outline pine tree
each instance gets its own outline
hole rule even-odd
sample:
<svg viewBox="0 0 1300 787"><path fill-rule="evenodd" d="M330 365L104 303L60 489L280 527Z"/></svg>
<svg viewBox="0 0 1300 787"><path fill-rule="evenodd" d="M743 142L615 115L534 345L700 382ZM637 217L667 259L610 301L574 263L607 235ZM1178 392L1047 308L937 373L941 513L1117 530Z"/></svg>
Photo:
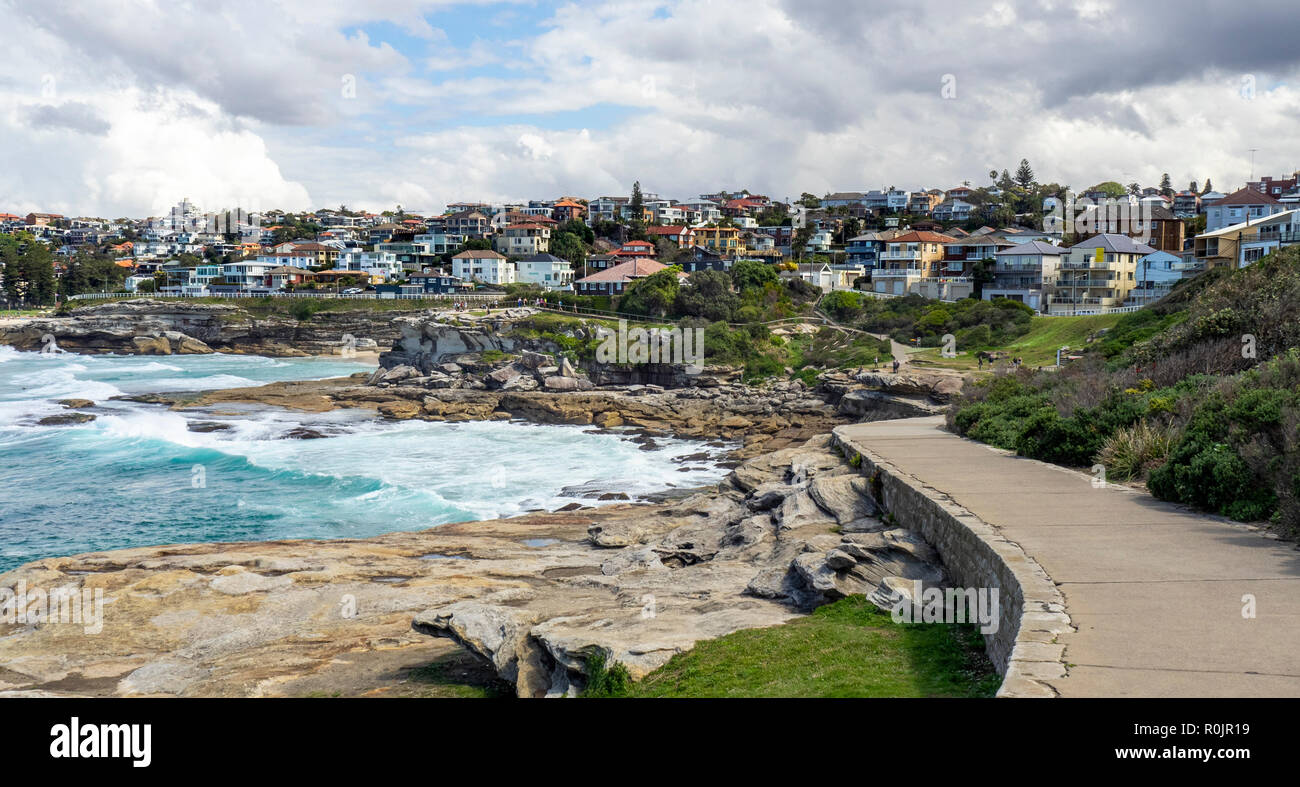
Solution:
<svg viewBox="0 0 1300 787"><path fill-rule="evenodd" d="M635 181L633 186L629 209L633 221L639 222L642 218L644 206L644 201L642 192L639 181Z"/></svg>
<svg viewBox="0 0 1300 787"><path fill-rule="evenodd" d="M1213 190L1211 181L1208 177L1204 185L1204 189L1199 193L1204 194L1208 193Z"/></svg>
<svg viewBox="0 0 1300 787"><path fill-rule="evenodd" d="M1028 189L1035 183L1034 173L1027 159L1022 159L1019 165L1015 178L1015 182L1023 189Z"/></svg>
<svg viewBox="0 0 1300 787"><path fill-rule="evenodd" d="M1173 191L1171 183L1171 179L1168 173L1163 173L1160 183L1160 192L1162 195L1169 196L1173 194Z"/></svg>
<svg viewBox="0 0 1300 787"><path fill-rule="evenodd" d="M1198 193L1198 182L1194 180L1189 183L1189 190L1193 193Z"/></svg>

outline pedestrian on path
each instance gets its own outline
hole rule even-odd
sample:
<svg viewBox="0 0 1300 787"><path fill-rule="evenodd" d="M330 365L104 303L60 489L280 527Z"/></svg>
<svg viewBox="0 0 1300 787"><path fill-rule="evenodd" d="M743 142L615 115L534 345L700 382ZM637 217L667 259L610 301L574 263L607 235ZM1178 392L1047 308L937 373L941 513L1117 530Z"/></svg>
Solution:
<svg viewBox="0 0 1300 787"><path fill-rule="evenodd" d="M900 367L900 363L898 359L894 359L892 365L894 374L897 374Z"/></svg>

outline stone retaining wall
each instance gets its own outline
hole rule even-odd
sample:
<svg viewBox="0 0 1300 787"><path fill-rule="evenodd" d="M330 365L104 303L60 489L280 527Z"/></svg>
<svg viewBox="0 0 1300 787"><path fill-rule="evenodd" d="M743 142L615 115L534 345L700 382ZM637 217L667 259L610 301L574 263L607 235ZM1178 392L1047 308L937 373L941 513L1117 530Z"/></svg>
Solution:
<svg viewBox="0 0 1300 787"><path fill-rule="evenodd" d="M1059 634L1072 629L1062 595L1045 571L1015 543L1006 539L993 527L953 501L948 495L901 471L836 429L833 440L850 459L860 455L860 471L871 480L871 488L878 504L902 526L917 532L938 551L954 583L960 587L999 588L1000 620L998 631L985 636L987 652L1003 679L998 697L1055 697L1055 690L1041 681L1064 676L1063 646L1055 641Z"/></svg>

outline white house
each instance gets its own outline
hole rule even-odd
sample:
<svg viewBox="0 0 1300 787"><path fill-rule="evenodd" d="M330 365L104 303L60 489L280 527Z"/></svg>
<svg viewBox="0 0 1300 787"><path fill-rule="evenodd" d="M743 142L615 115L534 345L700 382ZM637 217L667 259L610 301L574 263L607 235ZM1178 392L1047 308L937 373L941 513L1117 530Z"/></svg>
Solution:
<svg viewBox="0 0 1300 787"><path fill-rule="evenodd" d="M486 250L467 250L452 257L452 275L465 281L473 281L496 285L514 283L516 279L516 266L499 253Z"/></svg>
<svg viewBox="0 0 1300 787"><path fill-rule="evenodd" d="M1046 294L1050 292L1058 276L1061 259L1069 254L1067 249L1039 240L1035 240L1000 250L994 254L993 281L984 285L982 292L982 299L1007 298L1021 302L1037 310L1044 310L1046 305Z"/></svg>
<svg viewBox="0 0 1300 787"><path fill-rule="evenodd" d="M401 277L403 270L402 264L396 253L387 251L379 251L369 252L353 250L345 252L339 256L335 269L343 271L353 271L365 273L373 279L384 281Z"/></svg>
<svg viewBox="0 0 1300 787"><path fill-rule="evenodd" d="M536 284L551 290L571 290L574 277L572 263L548 253L540 253L519 260L516 264L516 281Z"/></svg>

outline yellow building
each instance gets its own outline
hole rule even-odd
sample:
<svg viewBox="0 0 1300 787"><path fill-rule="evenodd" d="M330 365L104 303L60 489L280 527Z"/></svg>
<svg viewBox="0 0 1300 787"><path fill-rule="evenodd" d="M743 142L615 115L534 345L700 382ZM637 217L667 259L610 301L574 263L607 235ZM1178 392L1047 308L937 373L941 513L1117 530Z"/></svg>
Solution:
<svg viewBox="0 0 1300 787"><path fill-rule="evenodd" d="M744 251L741 241L739 228L727 226L707 226L695 228L695 245L718 253L727 256L738 254Z"/></svg>

